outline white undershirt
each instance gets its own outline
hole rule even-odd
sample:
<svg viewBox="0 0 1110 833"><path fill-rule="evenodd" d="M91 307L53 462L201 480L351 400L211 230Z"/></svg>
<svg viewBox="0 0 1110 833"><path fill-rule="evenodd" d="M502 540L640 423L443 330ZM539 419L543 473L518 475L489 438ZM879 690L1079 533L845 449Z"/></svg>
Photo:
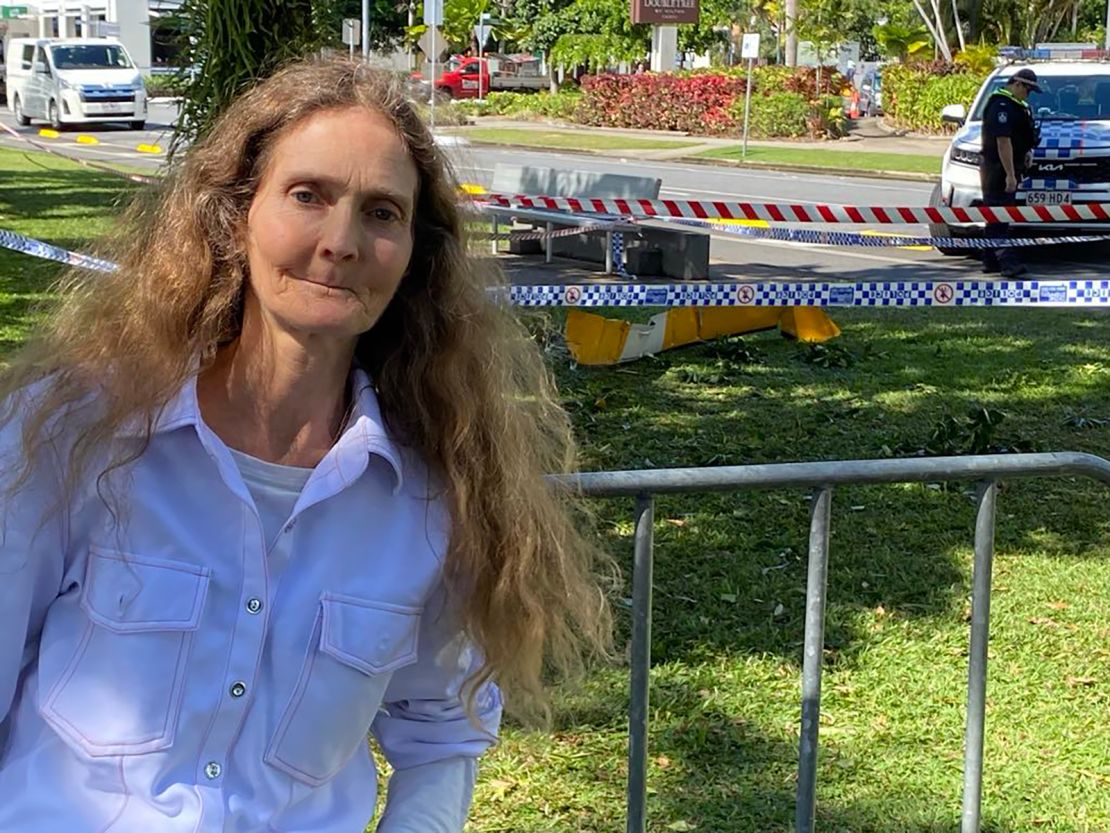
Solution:
<svg viewBox="0 0 1110 833"><path fill-rule="evenodd" d="M272 546L282 527L288 519L313 469L282 465L265 461L234 449L228 448L253 499L262 522L267 548Z"/></svg>
<svg viewBox="0 0 1110 833"><path fill-rule="evenodd" d="M387 796L387 805L377 828L378 833L460 833L465 825L476 775L476 760L467 758L451 758L395 772L390 780ZM272 548L314 469L281 465L261 460L245 453L228 448L254 501L262 523L267 549Z"/></svg>

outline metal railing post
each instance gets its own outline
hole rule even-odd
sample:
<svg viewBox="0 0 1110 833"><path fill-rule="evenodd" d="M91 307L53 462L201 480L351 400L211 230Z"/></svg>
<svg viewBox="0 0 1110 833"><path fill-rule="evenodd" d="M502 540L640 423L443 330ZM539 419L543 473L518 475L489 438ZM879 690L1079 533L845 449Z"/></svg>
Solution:
<svg viewBox="0 0 1110 833"><path fill-rule="evenodd" d="M815 493L811 513L803 652L801 727L799 745L799 770L797 790L795 830L799 833L812 833L815 823L817 763L826 596L832 488L823 486Z"/></svg>
<svg viewBox="0 0 1110 833"><path fill-rule="evenodd" d="M967 716L965 740L964 785L961 833L979 833L980 823L989 628L992 563L994 551L997 481L980 483L975 531L972 595L972 614L968 674Z"/></svg>
<svg viewBox="0 0 1110 833"><path fill-rule="evenodd" d="M796 831L812 833L815 825L817 757L832 487L843 484L924 483L953 480L981 483L976 524L965 758L962 833L978 833L980 819L987 656L997 480L1054 476L1082 476L1110 486L1110 461L1091 454L1075 452L837 461L595 472L550 477L593 497L636 496L636 512L633 602L628 802L628 833L645 833L648 689L650 662L651 587L653 495L777 488L816 488L811 517L802 688L802 712L796 816Z"/></svg>
<svg viewBox="0 0 1110 833"><path fill-rule="evenodd" d="M649 699L649 682L651 651L651 620L653 569L653 533L654 499L651 494L640 494L636 496L634 542L634 559L632 587L631 678L630 686L627 818L627 833L644 833L646 829L647 740Z"/></svg>

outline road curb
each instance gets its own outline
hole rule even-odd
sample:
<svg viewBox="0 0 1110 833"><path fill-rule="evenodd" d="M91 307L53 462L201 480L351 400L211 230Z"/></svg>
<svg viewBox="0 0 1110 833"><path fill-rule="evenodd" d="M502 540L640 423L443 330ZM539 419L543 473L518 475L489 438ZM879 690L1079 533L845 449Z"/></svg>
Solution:
<svg viewBox="0 0 1110 833"><path fill-rule="evenodd" d="M658 161L679 161L709 166L722 165L737 168L746 168L757 170L810 173L860 178L881 179L934 183L940 178L940 172L933 174L914 172L867 170L806 165L786 163L746 162L734 160L687 156L668 160L654 160Z"/></svg>
<svg viewBox="0 0 1110 833"><path fill-rule="evenodd" d="M713 159L690 156L677 156L672 158L644 160L658 163L677 162L709 166L721 166L744 169L818 174L859 178L895 180L913 182L936 182L940 174L927 174L912 172L884 171L865 171L857 169L820 167L785 163L742 162L725 159ZM635 154L635 149L621 155L612 151L560 148L481 141L470 139L470 146L532 151L555 152L595 157L626 158Z"/></svg>

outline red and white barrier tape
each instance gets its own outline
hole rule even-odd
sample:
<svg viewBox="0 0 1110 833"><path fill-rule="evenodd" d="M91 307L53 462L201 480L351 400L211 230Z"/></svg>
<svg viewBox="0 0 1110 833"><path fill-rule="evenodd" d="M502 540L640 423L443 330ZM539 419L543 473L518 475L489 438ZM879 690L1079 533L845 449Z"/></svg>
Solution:
<svg viewBox="0 0 1110 833"><path fill-rule="evenodd" d="M922 208L733 202L729 201L566 197L488 194L475 199L503 207L538 208L577 213L595 213L637 218L670 217L698 219L762 220L776 222L880 224L952 224L1012 222L1035 223L1110 222L1110 202L1053 206L957 207L928 207Z"/></svg>

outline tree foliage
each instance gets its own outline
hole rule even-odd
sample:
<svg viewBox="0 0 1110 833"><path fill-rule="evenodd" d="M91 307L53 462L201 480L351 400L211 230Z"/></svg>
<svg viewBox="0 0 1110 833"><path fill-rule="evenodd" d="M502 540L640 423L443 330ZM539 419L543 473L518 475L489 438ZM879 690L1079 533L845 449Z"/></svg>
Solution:
<svg viewBox="0 0 1110 833"><path fill-rule="evenodd" d="M177 81L182 92L181 116L176 123L171 144L171 155L206 132L234 97L253 82L270 74L287 61L311 55L329 42L331 34L327 27L332 18L330 4L305 0L184 0L175 17L175 25L180 34L180 67Z"/></svg>

